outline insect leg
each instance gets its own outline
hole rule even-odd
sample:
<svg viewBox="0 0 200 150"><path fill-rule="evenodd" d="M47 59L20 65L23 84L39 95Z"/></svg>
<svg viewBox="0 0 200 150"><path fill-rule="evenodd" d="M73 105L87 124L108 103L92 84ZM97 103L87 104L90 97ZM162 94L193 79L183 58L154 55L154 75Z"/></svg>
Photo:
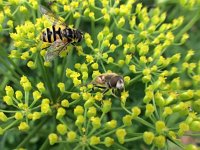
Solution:
<svg viewBox="0 0 200 150"><path fill-rule="evenodd" d="M105 88L107 89L103 90L103 95L110 90L108 89L110 88Z"/></svg>
<svg viewBox="0 0 200 150"><path fill-rule="evenodd" d="M49 45L49 46L42 48L42 50L49 48L51 45Z"/></svg>

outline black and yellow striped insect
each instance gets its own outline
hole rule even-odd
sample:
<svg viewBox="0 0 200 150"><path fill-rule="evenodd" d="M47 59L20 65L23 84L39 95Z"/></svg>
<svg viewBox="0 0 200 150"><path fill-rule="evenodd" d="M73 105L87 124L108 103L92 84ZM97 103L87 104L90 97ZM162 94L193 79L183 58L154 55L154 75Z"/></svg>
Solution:
<svg viewBox="0 0 200 150"><path fill-rule="evenodd" d="M46 7L40 6L40 10L43 15L52 23L52 26L43 30L42 33L41 38L43 42L47 42L51 45L45 49L47 49L47 52L45 56L45 61L51 61L57 56L64 50L65 50L68 44L70 44L74 45L79 42L83 39L83 33L80 31L79 30L70 28L62 21L55 15L50 11L45 8Z"/></svg>

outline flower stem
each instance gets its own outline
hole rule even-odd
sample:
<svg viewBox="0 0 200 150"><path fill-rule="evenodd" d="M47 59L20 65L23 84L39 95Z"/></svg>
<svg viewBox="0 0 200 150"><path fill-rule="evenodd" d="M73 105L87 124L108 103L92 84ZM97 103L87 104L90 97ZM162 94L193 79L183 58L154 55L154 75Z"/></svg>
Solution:
<svg viewBox="0 0 200 150"><path fill-rule="evenodd" d="M142 139L144 137L142 136L137 136L139 137L128 138L130 139L125 139L125 142L130 142L135 141L139 139Z"/></svg>
<svg viewBox="0 0 200 150"><path fill-rule="evenodd" d="M139 117L138 117L133 120L135 120L153 129L154 129L154 126L151 126L153 125L148 122Z"/></svg>
<svg viewBox="0 0 200 150"><path fill-rule="evenodd" d="M37 131L39 131L44 123L46 123L49 118L47 118L43 119L35 128L32 128L32 131L31 129L29 133L25 138L17 147L17 149L24 146L24 145L28 143L28 142L35 134L40 133Z"/></svg>
<svg viewBox="0 0 200 150"><path fill-rule="evenodd" d="M176 36L176 40L175 41L179 40L183 34L187 32L187 31L191 29L191 28L198 20L200 16L199 17L199 12L196 12L194 17L192 17L190 21L189 20L188 24L185 25L182 29Z"/></svg>

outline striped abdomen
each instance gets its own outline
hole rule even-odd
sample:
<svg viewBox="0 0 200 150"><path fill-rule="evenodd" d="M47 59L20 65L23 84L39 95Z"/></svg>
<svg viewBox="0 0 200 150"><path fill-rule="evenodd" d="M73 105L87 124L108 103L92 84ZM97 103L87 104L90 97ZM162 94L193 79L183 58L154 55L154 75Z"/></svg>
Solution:
<svg viewBox="0 0 200 150"><path fill-rule="evenodd" d="M61 27L56 26L54 25L49 28L46 28L42 33L41 39L45 42L47 42L51 43L59 39L63 40L62 33L61 32L62 28L61 30ZM66 27L62 27L63 28L64 28Z"/></svg>

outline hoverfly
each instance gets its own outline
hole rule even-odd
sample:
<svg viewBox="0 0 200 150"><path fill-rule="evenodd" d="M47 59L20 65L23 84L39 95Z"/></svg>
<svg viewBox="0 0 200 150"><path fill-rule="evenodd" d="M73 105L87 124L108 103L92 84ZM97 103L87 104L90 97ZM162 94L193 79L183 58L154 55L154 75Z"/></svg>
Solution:
<svg viewBox="0 0 200 150"><path fill-rule="evenodd" d="M47 42L51 45L45 49L47 49L47 52L45 56L45 61L50 61L52 60L62 52L66 48L68 44L72 44L73 45L76 43L80 42L83 38L83 33L80 31L76 29L72 29L70 28L62 21L55 15L44 7L40 5L40 10L43 15L52 23L52 26L43 30L41 36L42 41L45 42Z"/></svg>
<svg viewBox="0 0 200 150"><path fill-rule="evenodd" d="M124 81L123 77L115 73L105 73L103 74L102 74L96 77L92 82L93 86L95 87L105 89L103 90L103 94L104 94L110 90L111 89L112 91L112 95L113 93L115 97L115 90L120 91L118 92L122 92L124 89Z"/></svg>

